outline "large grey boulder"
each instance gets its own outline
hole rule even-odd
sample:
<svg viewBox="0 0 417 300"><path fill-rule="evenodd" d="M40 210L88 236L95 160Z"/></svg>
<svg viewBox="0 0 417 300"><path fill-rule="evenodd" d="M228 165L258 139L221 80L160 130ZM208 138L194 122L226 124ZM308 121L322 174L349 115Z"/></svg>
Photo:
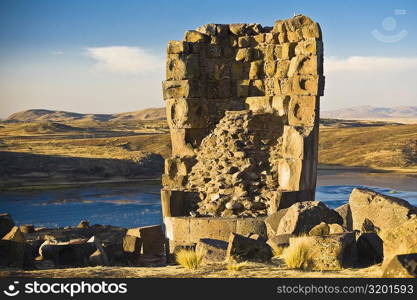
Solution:
<svg viewBox="0 0 417 300"><path fill-rule="evenodd" d="M204 254L204 259L202 259L206 262L220 262L225 260L228 246L228 244L226 241L213 239L201 239L197 242L196 247L196 252L198 252L202 251Z"/></svg>
<svg viewBox="0 0 417 300"><path fill-rule="evenodd" d="M340 206L335 209L336 212L342 217L343 221L343 226L350 231L353 230L352 218L352 214L349 203L347 203L345 204Z"/></svg>
<svg viewBox="0 0 417 300"><path fill-rule="evenodd" d="M382 277L389 278L417 278L417 252L412 254L396 255L391 260L384 268Z"/></svg>
<svg viewBox="0 0 417 300"><path fill-rule="evenodd" d="M322 222L329 224L342 224L343 221L339 214L334 211L321 202L315 201L306 201L293 204L292 206L288 208L284 216L280 220L275 234L296 234L294 235L306 234L314 227Z"/></svg>
<svg viewBox="0 0 417 300"><path fill-rule="evenodd" d="M417 214L417 208L413 206L405 200L380 194L370 189L366 189L354 188L349 198L349 203L352 214L353 225L353 229L361 230L366 219L372 223L377 228L383 231L398 227L409 219L412 214Z"/></svg>
<svg viewBox="0 0 417 300"><path fill-rule="evenodd" d="M272 256L272 251L269 245L266 244L266 242L260 239L255 239L248 237L243 236L235 233L231 233L229 239L226 257L226 260L231 261L235 261L239 262L241 261L245 261L266 262L270 260Z"/></svg>

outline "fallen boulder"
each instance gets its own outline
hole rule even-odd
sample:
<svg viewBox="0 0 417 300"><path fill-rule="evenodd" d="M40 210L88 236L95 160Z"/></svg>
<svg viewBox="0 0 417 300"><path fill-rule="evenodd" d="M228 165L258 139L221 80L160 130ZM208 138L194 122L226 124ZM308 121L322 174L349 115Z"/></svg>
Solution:
<svg viewBox="0 0 417 300"><path fill-rule="evenodd" d="M291 243L296 242L296 239L303 239L311 245L313 268L319 270L338 270L343 268L356 266L358 262L358 256L355 239L355 234L351 231L350 233L334 234L323 236L307 236L290 238L290 246L291 248Z"/></svg>
<svg viewBox="0 0 417 300"><path fill-rule="evenodd" d="M265 242L240 235L235 233L231 233L229 239L227 251L226 256L226 260L234 261L238 262L243 261L247 261L266 262L270 260L272 256L272 250Z"/></svg>
<svg viewBox="0 0 417 300"><path fill-rule="evenodd" d="M10 215L6 213L2 213L1 215L0 213L0 238L1 238L11 231L10 230L15 226L15 224L13 220Z"/></svg>
<svg viewBox="0 0 417 300"><path fill-rule="evenodd" d="M19 228L21 232L26 234L29 233L34 233L35 231L34 225L30 224L23 224L25 225L21 225Z"/></svg>
<svg viewBox="0 0 417 300"><path fill-rule="evenodd" d="M90 256L97 250L97 246L94 242L72 243L68 242L54 243L53 241L47 240L41 245L39 249L39 253L44 259L53 261L55 265L66 266L84 266L88 265L88 261Z"/></svg>
<svg viewBox="0 0 417 300"><path fill-rule="evenodd" d="M15 226L10 230L11 231L1 238L4 240L8 240L22 243L26 242L26 240L23 234L17 226Z"/></svg>
<svg viewBox="0 0 417 300"><path fill-rule="evenodd" d="M267 234L268 238L271 238L277 235L277 230L280 222L282 218L286 213L289 210L287 209L281 209L277 211L268 216L264 221L267 230Z"/></svg>
<svg viewBox="0 0 417 300"><path fill-rule="evenodd" d="M146 255L157 255L155 256L165 255L165 236L161 225L152 225L154 226L149 226L129 229L126 234L132 236L140 238L142 242L142 253Z"/></svg>
<svg viewBox="0 0 417 300"><path fill-rule="evenodd" d="M130 265L138 265L139 263L139 259L141 255L142 243L142 239L138 237L129 235L126 235L123 239L123 251L126 255L127 260Z"/></svg>
<svg viewBox="0 0 417 300"><path fill-rule="evenodd" d="M397 255L393 257L390 261L384 268L382 277L387 278L417 278L417 253L413 253L411 254Z"/></svg>
<svg viewBox="0 0 417 300"><path fill-rule="evenodd" d="M293 204L282 217L276 230L276 234L293 234L297 235L306 234L315 226L323 222L330 224L331 223L342 224L343 221L339 214L334 211L321 202L315 201L305 201Z"/></svg>
<svg viewBox="0 0 417 300"><path fill-rule="evenodd" d="M345 227L341 225L337 224L328 224L330 230L329 233L330 234L343 233L351 231L352 230L349 230Z"/></svg>
<svg viewBox="0 0 417 300"><path fill-rule="evenodd" d="M324 222L321 222L321 223L315 226L309 231L308 235L313 236L321 236L328 235L330 232L330 228L328 224Z"/></svg>
<svg viewBox="0 0 417 300"><path fill-rule="evenodd" d="M200 239L196 245L196 247L195 251L199 253L200 253L200 251L204 253L204 257L203 261L207 263L208 262L220 262L225 260L226 258L226 254L228 246L228 243L222 240L210 239Z"/></svg>
<svg viewBox="0 0 417 300"><path fill-rule="evenodd" d="M384 259L383 266L390 262L392 258L396 255L415 253L417 253L417 216L411 216L409 220L396 227L381 232L381 238L384 244Z"/></svg>
<svg viewBox="0 0 417 300"><path fill-rule="evenodd" d="M359 259L359 263L363 266L367 266L375 264L381 263L383 259L383 242L381 238L377 234L372 232L373 233L362 233L357 240L358 255Z"/></svg>
<svg viewBox="0 0 417 300"><path fill-rule="evenodd" d="M366 189L354 188L349 198L349 203L352 213L353 229L361 230L366 218L376 227L383 231L392 229L407 221L412 214L417 214L417 208L413 206L405 200L380 194L370 189Z"/></svg>
<svg viewBox="0 0 417 300"><path fill-rule="evenodd" d="M335 209L336 212L342 217L343 221L342 225L349 231L352 231L353 229L353 225L352 214L349 203L347 203L345 204L340 206Z"/></svg>
<svg viewBox="0 0 417 300"><path fill-rule="evenodd" d="M269 239L268 239L266 243L273 249L281 248L285 248L289 246L289 242L290 238L295 237L297 236L290 234L284 234L282 235L278 235L274 236Z"/></svg>

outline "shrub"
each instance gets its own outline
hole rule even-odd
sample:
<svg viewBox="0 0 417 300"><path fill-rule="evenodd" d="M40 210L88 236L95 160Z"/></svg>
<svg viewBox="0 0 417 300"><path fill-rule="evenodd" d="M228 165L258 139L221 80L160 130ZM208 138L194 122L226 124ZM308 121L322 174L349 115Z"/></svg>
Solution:
<svg viewBox="0 0 417 300"><path fill-rule="evenodd" d="M306 238L302 237L297 237L299 238L293 239L289 247L285 248L282 254L282 257L289 268L298 269L302 269L304 270L313 268L313 262L312 255L313 257L312 248L312 244Z"/></svg>
<svg viewBox="0 0 417 300"><path fill-rule="evenodd" d="M176 260L178 264L185 268L195 270L201 265L205 254L203 251L198 251L187 249L180 249L176 254Z"/></svg>

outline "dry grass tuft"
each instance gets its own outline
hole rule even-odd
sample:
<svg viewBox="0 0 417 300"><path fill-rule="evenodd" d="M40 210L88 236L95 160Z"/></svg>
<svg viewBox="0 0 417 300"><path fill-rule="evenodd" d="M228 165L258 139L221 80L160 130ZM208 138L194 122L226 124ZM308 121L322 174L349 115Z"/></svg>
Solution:
<svg viewBox="0 0 417 300"><path fill-rule="evenodd" d="M303 237L298 237L292 241L289 247L285 248L282 254L282 258L283 258L288 268L295 269L299 269L308 270L313 268L313 262L312 255L313 257L312 244L310 241Z"/></svg>
<svg viewBox="0 0 417 300"><path fill-rule="evenodd" d="M186 249L180 249L176 254L176 260L178 264L187 269L195 270L199 268L199 267L202 263L205 253L202 251L198 251Z"/></svg>
<svg viewBox="0 0 417 300"><path fill-rule="evenodd" d="M244 261L246 262L236 263L232 263L227 265L227 270L233 272L241 271L243 269L248 266L248 262Z"/></svg>

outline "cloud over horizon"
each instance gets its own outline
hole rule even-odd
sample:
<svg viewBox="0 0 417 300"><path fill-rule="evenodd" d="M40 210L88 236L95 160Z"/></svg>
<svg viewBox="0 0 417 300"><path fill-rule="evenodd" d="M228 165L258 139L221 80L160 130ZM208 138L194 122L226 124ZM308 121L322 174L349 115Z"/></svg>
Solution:
<svg viewBox="0 0 417 300"><path fill-rule="evenodd" d="M372 56L352 56L347 58L325 57L324 64L324 69L326 78L325 89L325 95L322 102L322 108L325 110L356 106L366 105L390 107L401 105L416 105L417 101L417 87L415 74L417 73L417 57L394 57Z"/></svg>
<svg viewBox="0 0 417 300"><path fill-rule="evenodd" d="M342 71L365 71L369 72L378 71L400 71L404 70L417 69L417 57L391 57L369 56L352 56L345 58L332 57L325 57L324 64L325 72Z"/></svg>
<svg viewBox="0 0 417 300"><path fill-rule="evenodd" d="M163 59L158 57L145 48L140 47L118 46L108 46L106 47L94 47L86 48L86 55L96 61L95 69L102 71L106 71L118 73L135 74L145 74L149 72L161 72L163 65Z"/></svg>

